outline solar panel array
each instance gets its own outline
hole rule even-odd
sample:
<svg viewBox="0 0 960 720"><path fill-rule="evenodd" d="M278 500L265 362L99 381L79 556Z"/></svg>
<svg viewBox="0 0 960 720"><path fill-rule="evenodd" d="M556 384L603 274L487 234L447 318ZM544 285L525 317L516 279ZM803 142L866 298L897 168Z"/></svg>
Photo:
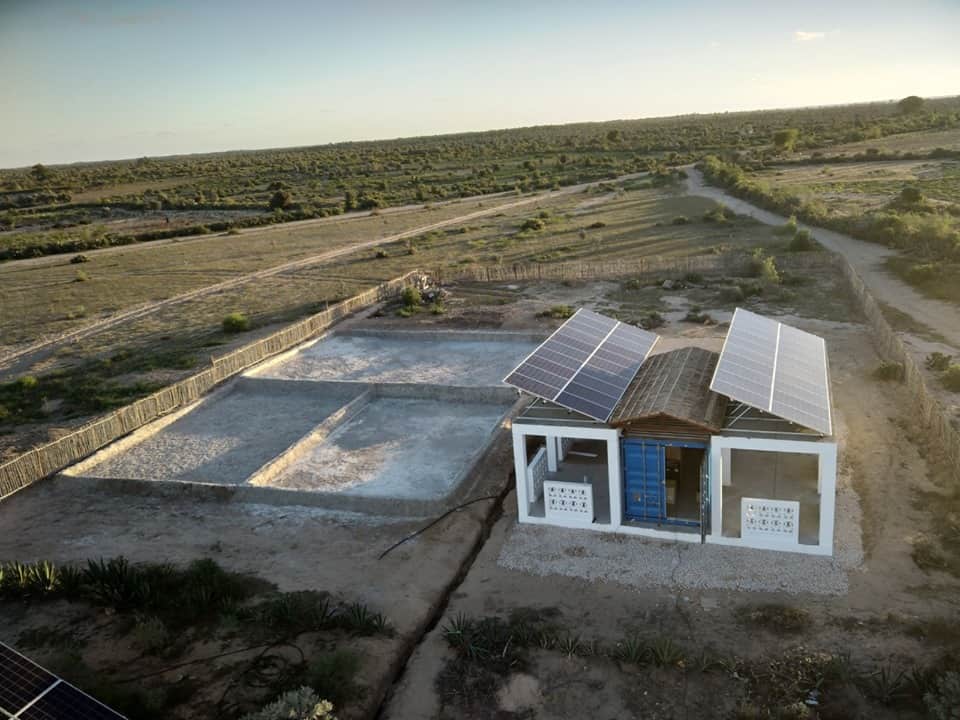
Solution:
<svg viewBox="0 0 960 720"><path fill-rule="evenodd" d="M505 383L601 421L606 421L656 342L656 335L593 312L580 309L504 379Z"/></svg>
<svg viewBox="0 0 960 720"><path fill-rule="evenodd" d="M0 642L0 718L18 720L125 720L122 716L44 669Z"/></svg>
<svg viewBox="0 0 960 720"><path fill-rule="evenodd" d="M832 434L832 426L826 346L822 338L739 308L735 313L710 387L713 391L826 435Z"/></svg>

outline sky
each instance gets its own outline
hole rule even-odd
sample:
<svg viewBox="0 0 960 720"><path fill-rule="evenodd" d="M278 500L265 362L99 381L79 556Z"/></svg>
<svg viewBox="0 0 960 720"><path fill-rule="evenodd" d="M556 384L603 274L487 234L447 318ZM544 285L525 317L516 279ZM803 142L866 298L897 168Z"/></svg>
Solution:
<svg viewBox="0 0 960 720"><path fill-rule="evenodd" d="M753 2L702 0L647 1L485 0L430 2L182 0L0 0L0 167L329 143L560 123L843 103L960 93L960 0Z"/></svg>

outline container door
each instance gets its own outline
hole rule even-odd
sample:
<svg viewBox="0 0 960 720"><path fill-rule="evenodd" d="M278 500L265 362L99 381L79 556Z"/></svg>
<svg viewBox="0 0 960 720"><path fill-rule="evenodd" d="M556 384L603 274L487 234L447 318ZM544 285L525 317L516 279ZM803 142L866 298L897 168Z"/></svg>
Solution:
<svg viewBox="0 0 960 720"><path fill-rule="evenodd" d="M663 446L655 442L635 439L628 439L623 442L624 458L625 514L630 519L642 521L661 522L666 516L665 467L665 451Z"/></svg>

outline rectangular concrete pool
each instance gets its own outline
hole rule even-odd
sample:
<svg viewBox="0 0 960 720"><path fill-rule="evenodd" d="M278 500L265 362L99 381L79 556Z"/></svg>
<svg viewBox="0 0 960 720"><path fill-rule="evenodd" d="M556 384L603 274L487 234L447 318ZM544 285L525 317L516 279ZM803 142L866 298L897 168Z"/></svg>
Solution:
<svg viewBox="0 0 960 720"><path fill-rule="evenodd" d="M422 383L464 386L495 386L540 343L533 337L525 334L482 332L383 332L379 333L334 334L251 373L256 377L287 379L331 380L376 383Z"/></svg>
<svg viewBox="0 0 960 720"><path fill-rule="evenodd" d="M345 404L360 391L346 386L339 392L326 386L313 387L310 382L296 388L281 384L241 382L230 387L225 393L212 395L175 420L127 448L109 448L93 457L93 464L81 473L87 477L185 481L231 485L241 484L252 474Z"/></svg>
<svg viewBox="0 0 960 720"><path fill-rule="evenodd" d="M281 474L270 481L270 486L373 498L395 498L399 500L440 500L452 492L458 481L487 444L509 407L509 403L456 402L441 400L389 397L376 397L319 443L308 449Z"/></svg>

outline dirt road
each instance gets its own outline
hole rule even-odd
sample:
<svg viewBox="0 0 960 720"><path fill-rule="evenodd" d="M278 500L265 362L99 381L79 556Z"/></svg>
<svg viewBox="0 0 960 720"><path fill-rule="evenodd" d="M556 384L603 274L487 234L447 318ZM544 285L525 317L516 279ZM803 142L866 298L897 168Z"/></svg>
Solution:
<svg viewBox="0 0 960 720"><path fill-rule="evenodd" d="M357 243L341 248L268 268L197 289L159 301L146 304L118 312L81 327L56 336L41 339L0 356L0 377L13 375L49 354L59 346L67 342L74 342L125 322L141 318L163 308L167 308L245 284L260 279L316 265L359 250L372 248L422 234L429 231L463 223L510 209L565 195L578 193L592 186L611 181L604 180L570 186L554 191L548 191L527 196L512 202L499 204L452 218L383 237ZM637 173L616 178L620 181L641 177L647 173ZM285 229L291 227L289 223L272 227ZM105 249L97 252L105 252L112 249ZM28 260L17 263L33 262ZM301 221L307 223L319 221ZM488 198L497 196L480 196Z"/></svg>
<svg viewBox="0 0 960 720"><path fill-rule="evenodd" d="M883 264L887 258L897 254L896 250L821 228L800 223L801 227L808 229L823 246L844 256L861 277L876 299L896 308L940 335L960 352L960 310L955 305L926 297L886 270ZM707 197L722 203L737 213L750 216L766 224L781 225L788 221L785 217L760 208L726 193L721 189L705 185L701 173L692 167L687 167L687 190L689 194Z"/></svg>

